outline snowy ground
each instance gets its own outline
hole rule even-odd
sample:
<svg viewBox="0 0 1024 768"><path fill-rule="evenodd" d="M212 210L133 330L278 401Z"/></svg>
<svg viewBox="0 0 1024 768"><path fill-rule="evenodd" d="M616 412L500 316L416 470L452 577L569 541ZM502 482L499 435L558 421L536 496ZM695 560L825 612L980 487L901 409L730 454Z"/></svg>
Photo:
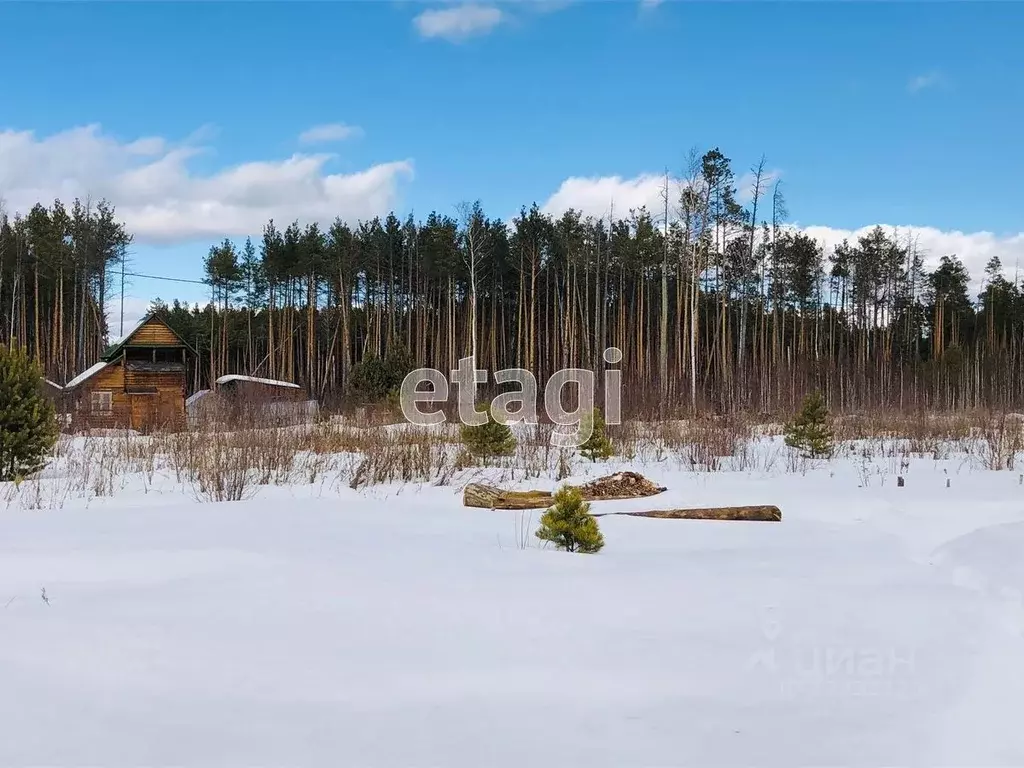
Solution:
<svg viewBox="0 0 1024 768"><path fill-rule="evenodd" d="M947 460L841 459L802 474L775 469L705 473L684 472L668 462L633 467L671 489L645 508L774 502L784 511L782 524L601 518L607 547L592 557L519 546L539 515L461 508L456 487L378 487L362 492L323 486L266 487L250 501L210 504L153 485L54 509L0 508L0 766L70 766L670 766L1024 766L1024 604L1024 491L1018 471L989 472L955 455ZM610 502L606 509L638 508L635 502Z"/></svg>

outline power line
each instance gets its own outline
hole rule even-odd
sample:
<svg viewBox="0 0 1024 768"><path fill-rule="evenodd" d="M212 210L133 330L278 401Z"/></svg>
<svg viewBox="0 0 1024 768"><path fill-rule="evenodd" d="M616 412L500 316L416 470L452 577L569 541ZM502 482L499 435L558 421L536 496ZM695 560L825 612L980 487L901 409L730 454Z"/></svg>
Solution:
<svg viewBox="0 0 1024 768"><path fill-rule="evenodd" d="M162 276L157 276L139 273L129 272L124 272L125 276L137 277L147 279L183 283L206 285L210 285L206 281L177 278Z"/></svg>
<svg viewBox="0 0 1024 768"><path fill-rule="evenodd" d="M123 337L124 331L124 317L125 277L133 277L168 282L203 285L211 285L205 281L151 275L140 273L123 271L122 267L121 278L121 334Z"/></svg>

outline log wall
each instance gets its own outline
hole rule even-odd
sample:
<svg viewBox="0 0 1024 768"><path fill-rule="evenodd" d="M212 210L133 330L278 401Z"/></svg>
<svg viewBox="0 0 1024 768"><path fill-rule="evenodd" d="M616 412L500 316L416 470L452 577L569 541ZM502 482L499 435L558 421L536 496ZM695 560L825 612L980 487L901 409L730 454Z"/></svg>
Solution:
<svg viewBox="0 0 1024 768"><path fill-rule="evenodd" d="M78 427L89 429L106 429L129 428L144 432L179 427L186 421L184 405L186 384L185 371L126 371L120 362L115 362L89 379L77 388L75 422ZM110 392L112 409L108 413L92 411L92 392Z"/></svg>

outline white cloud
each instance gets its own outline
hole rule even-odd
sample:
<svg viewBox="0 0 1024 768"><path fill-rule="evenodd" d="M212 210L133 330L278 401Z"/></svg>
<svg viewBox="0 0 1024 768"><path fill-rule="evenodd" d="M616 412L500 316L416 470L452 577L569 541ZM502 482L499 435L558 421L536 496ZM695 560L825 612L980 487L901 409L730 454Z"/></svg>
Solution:
<svg viewBox="0 0 1024 768"><path fill-rule="evenodd" d="M665 174L642 174L629 180L620 176L596 177L571 177L562 183L559 188L544 204L543 211L553 215L558 215L571 208L596 217L607 216L613 204L616 212L625 215L627 211L645 206L654 216L664 209ZM737 199L743 203L749 202L753 196L755 177L752 172L741 175L736 181ZM766 169L762 177L762 202L770 193L771 186L780 175L779 171ZM678 205L681 189L679 180L670 176L669 183L669 197L670 213Z"/></svg>
<svg viewBox="0 0 1024 768"><path fill-rule="evenodd" d="M755 172L751 171L740 176L735 183L737 201L747 205L753 198L757 180ZM770 200L772 187L781 176L781 172L777 170L764 169L761 176L760 185L761 202L759 204L759 217L766 198Z"/></svg>
<svg viewBox="0 0 1024 768"><path fill-rule="evenodd" d="M907 84L907 90L911 93L916 93L926 89L935 87L943 83L943 77L940 72L933 71L931 72L915 76L910 79Z"/></svg>
<svg viewBox="0 0 1024 768"><path fill-rule="evenodd" d="M400 182L412 175L411 160L388 161L351 174L329 173L324 169L333 154L296 154L284 160L252 161L206 174L192 172L189 161L210 149L194 143L195 137L176 144L160 137L144 137L124 143L102 132L98 125L88 125L40 138L30 131L0 131L0 193L9 212L26 211L39 201L107 198L139 243L167 243L259 233L269 217L281 222L368 218L395 208Z"/></svg>
<svg viewBox="0 0 1024 768"><path fill-rule="evenodd" d="M989 231L965 232L954 230L943 230L930 226L896 225L880 223L881 228L891 236L895 234L901 243L906 244L909 240L913 241L927 268L935 268L942 256L957 255L969 271L975 291L980 288L985 266L992 256L999 256L1005 275L1012 281L1017 263L1024 267L1024 232L1001 236ZM818 225L801 226L797 223L796 227L825 245L826 253L831 253L832 248L846 239L855 244L857 239L869 233L876 225L872 224L855 230L850 230Z"/></svg>
<svg viewBox="0 0 1024 768"><path fill-rule="evenodd" d="M914 239L927 268L934 268L943 255L958 255L970 272L974 289L979 287L986 264L993 255L999 256L1007 276L1012 280L1017 263L1024 269L1024 232L999 235L988 231L964 232L917 225L894 225L879 223L886 232L897 234L903 243L908 236ZM607 216L613 201L616 215L625 215L628 210L645 205L656 217L664 205L661 195L664 185L664 176L659 174L642 174L634 178L625 178L618 176L585 178L575 177L565 180L541 207L545 212L557 216L570 207L596 217ZM870 224L858 229L850 230L821 225L795 224L797 228L824 244L827 253L845 238L853 243L876 225ZM737 183L741 198L745 190L749 201L752 175L744 175ZM678 185L670 190L671 201L678 200ZM769 186L778 173L772 172Z"/></svg>
<svg viewBox="0 0 1024 768"><path fill-rule="evenodd" d="M558 189L542 206L543 212L556 216L571 208L598 218L608 216L613 206L617 214L625 215L627 211L645 206L653 213L664 206L661 196L665 181L664 175L643 174L631 179L626 179L620 176L600 177L571 177L565 180Z"/></svg>
<svg viewBox="0 0 1024 768"><path fill-rule="evenodd" d="M311 144L337 142L352 138L358 138L363 133L361 128L343 123L335 123L315 126L301 133L298 141L303 144Z"/></svg>
<svg viewBox="0 0 1024 768"><path fill-rule="evenodd" d="M495 6L466 3L450 8L426 10L415 17L413 23L419 34L426 38L441 38L453 42L458 42L475 36L488 34L506 18L503 12Z"/></svg>

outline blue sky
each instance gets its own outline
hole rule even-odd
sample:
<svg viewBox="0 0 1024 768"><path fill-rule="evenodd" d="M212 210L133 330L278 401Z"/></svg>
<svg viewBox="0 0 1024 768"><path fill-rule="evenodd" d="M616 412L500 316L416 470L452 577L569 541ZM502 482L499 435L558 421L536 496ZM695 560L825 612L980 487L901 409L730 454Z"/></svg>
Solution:
<svg viewBox="0 0 1024 768"><path fill-rule="evenodd" d="M783 182L792 218L828 240L872 224L920 228L931 259L956 249L974 270L995 251L1014 261L1024 254L1019 190L1024 171L1023 3L671 2L658 4L627 2L429 4L409 2L296 3L20 3L0 5L0 66L7 75L0 104L0 160L0 192L11 209L47 194L108 196L138 234L132 254L136 270L198 278L204 251L222 236L256 235L268 211L281 221L299 217L364 216L387 210L451 213L459 201L480 197L488 214L508 216L534 200L552 210L572 203L593 213L651 199L653 174L681 171L688 149L721 146L741 175L763 155ZM187 287L134 281L132 297L199 297ZM353 128L347 138L312 143L299 138L312 127L340 124Z"/></svg>

